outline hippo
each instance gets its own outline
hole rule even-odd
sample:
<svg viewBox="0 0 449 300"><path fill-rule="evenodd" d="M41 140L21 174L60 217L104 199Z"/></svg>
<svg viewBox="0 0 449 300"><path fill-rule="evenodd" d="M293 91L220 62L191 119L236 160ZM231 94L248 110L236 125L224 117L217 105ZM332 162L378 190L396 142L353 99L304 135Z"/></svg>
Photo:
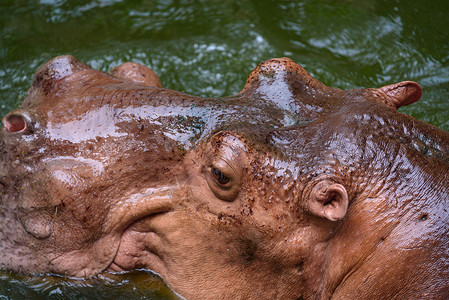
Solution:
<svg viewBox="0 0 449 300"><path fill-rule="evenodd" d="M0 134L1 153L0 184L0 266L5 270L27 274L49 273L82 278L88 278L104 272L120 272L137 269L147 269L159 274L172 290L187 299L448 299L449 293L449 133L397 111L399 107L416 102L422 95L422 88L415 82L405 81L377 88L364 88L344 91L324 85L287 57L262 62L252 71L242 91L235 95L223 98L202 98L164 88L156 74L144 65L128 62L106 73L95 70L71 56L58 56L40 67L21 107L3 116Z"/></svg>

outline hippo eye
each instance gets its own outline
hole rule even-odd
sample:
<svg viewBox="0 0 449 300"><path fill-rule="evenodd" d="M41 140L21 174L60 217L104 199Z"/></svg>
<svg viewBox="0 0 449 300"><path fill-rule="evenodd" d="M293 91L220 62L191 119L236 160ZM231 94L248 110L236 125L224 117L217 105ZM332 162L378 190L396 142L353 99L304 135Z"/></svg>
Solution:
<svg viewBox="0 0 449 300"><path fill-rule="evenodd" d="M227 163L222 160L218 160L213 163L204 169L205 173L205 178L211 191L215 194L215 196L222 200L229 201L233 201L237 196L240 189L240 185L241 177L240 171L234 167L232 167Z"/></svg>
<svg viewBox="0 0 449 300"><path fill-rule="evenodd" d="M230 182L230 178L226 176L221 172L217 169L213 167L211 169L211 173L213 177L219 184L224 185Z"/></svg>
<svg viewBox="0 0 449 300"><path fill-rule="evenodd" d="M237 199L243 186L243 182L247 170L248 158L247 154L248 147L243 137L237 133L230 131L221 131L214 135L206 145L203 155L204 161L201 172L207 184L209 189L218 199L230 202Z"/></svg>

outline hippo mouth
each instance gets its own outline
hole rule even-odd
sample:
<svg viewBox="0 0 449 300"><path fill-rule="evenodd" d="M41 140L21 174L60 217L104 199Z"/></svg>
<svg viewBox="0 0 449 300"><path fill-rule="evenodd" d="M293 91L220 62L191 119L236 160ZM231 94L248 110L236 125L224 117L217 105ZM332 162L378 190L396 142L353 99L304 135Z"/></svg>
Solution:
<svg viewBox="0 0 449 300"><path fill-rule="evenodd" d="M148 269L157 273L160 273L163 267L163 250L165 242L162 236L157 233L153 225L155 218L164 218L164 214L168 213L168 211L164 211L137 221L129 226L123 233L115 255L110 265L104 271L114 273L139 269Z"/></svg>
<svg viewBox="0 0 449 300"><path fill-rule="evenodd" d="M113 229L116 232L120 232L115 254L111 261L103 271L114 273L138 269L149 269L159 274L163 268L163 252L165 241L163 235L159 234L159 224L166 222L166 218L173 212L172 199L172 192L176 188L171 187L167 188L149 189L143 194L135 195L123 203L127 203L114 210L113 215L121 219L117 224L123 224L117 228Z"/></svg>

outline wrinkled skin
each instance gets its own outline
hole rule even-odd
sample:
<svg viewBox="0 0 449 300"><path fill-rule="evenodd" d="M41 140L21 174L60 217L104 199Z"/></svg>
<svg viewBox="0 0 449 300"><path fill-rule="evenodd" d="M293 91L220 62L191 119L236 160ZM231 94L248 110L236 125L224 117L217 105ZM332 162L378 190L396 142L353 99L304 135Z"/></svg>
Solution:
<svg viewBox="0 0 449 300"><path fill-rule="evenodd" d="M242 93L223 99L206 99L164 89L154 72L143 66L127 62L107 74L92 69L67 55L52 60L39 69L23 105L2 119L1 140L0 266L16 272L33 273L49 272L87 278L101 272L146 268L157 272L173 290L189 299L440 299L449 296L449 133L397 112L397 108L418 101L422 90L415 82L403 82L380 88L343 91L325 86L289 59L273 59L259 65L250 75Z"/></svg>

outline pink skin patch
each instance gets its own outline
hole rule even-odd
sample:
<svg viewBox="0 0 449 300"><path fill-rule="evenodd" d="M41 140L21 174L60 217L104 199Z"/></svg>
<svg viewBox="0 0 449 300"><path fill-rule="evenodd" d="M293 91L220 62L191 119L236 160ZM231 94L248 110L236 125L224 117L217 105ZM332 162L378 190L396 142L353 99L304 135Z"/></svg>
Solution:
<svg viewBox="0 0 449 300"><path fill-rule="evenodd" d="M3 122L7 131L10 132L21 132L26 130L27 128L27 123L26 118L21 115L17 115L14 114L6 116L3 120Z"/></svg>

